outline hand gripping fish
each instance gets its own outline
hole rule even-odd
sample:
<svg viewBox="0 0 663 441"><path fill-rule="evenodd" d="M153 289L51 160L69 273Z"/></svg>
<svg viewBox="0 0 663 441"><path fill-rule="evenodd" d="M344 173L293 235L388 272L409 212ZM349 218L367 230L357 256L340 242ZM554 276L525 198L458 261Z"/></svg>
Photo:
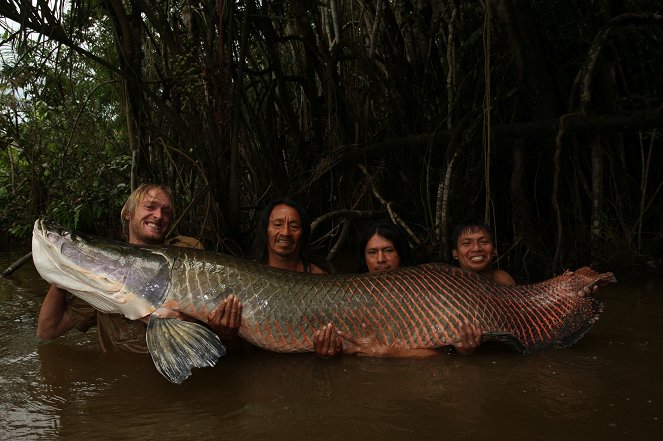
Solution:
<svg viewBox="0 0 663 441"><path fill-rule="evenodd" d="M157 246L139 246L113 241L49 226L40 219L34 225L32 245L34 265L45 280L74 294L103 312L120 313L132 320L150 316L146 337L149 350L156 367L170 382L181 383L190 375L192 367L213 366L225 350L218 337L204 325L171 318L160 318L164 309L174 309L205 323L209 313L232 293L244 304L239 335L251 343L268 350L280 352L313 351L313 332L330 322L347 335L359 336L365 332L364 324L373 329L380 341L398 348L438 348L454 343L462 322L478 323L483 331L483 340L496 339L510 343L523 352L550 347L566 347L576 342L590 329L602 310L602 303L590 295L593 287L616 282L612 273L600 274L587 267L560 275L538 284L510 286L496 284L477 274L442 264L423 264L386 273L315 275L277 270L242 258L189 248Z"/></svg>

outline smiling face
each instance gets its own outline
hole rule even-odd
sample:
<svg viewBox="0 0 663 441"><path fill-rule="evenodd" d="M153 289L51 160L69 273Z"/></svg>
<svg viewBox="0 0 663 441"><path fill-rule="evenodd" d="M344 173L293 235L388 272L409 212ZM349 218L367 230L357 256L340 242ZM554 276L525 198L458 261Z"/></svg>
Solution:
<svg viewBox="0 0 663 441"><path fill-rule="evenodd" d="M364 250L364 258L369 272L379 272L392 270L400 267L400 257L394 243L390 240L375 233L368 241Z"/></svg>
<svg viewBox="0 0 663 441"><path fill-rule="evenodd" d="M299 252L301 244L302 232L302 228L300 216L296 209L286 204L279 204L274 207L271 212L267 229L268 243L268 255L278 257L282 259L287 258L294 258L299 259Z"/></svg>
<svg viewBox="0 0 663 441"><path fill-rule="evenodd" d="M480 273L490 270L494 258L496 253L494 243L491 235L484 228L476 229L467 228L461 232L452 252L454 258L457 259L461 268L475 272Z"/></svg>
<svg viewBox="0 0 663 441"><path fill-rule="evenodd" d="M162 190L158 188L154 188L149 191L139 200L133 212L127 214L129 243L138 244L161 244L171 224L173 211L171 198Z"/></svg>

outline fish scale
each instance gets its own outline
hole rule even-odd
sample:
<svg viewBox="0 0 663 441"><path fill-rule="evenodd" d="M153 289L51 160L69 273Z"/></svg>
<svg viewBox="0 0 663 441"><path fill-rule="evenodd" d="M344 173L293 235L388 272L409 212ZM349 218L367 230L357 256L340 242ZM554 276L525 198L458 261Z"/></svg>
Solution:
<svg viewBox="0 0 663 441"><path fill-rule="evenodd" d="M462 322L477 323L486 337L507 341L523 351L552 347L565 347L574 343L587 332L598 318L603 306L591 293L593 287L616 282L613 273L599 273L587 267L565 273L539 283L513 286L500 285L478 274L440 263L423 264L383 273L315 275L278 270L241 258L195 249L163 246L141 247L71 232L36 221L33 233L33 260L42 277L82 298L104 312L121 313L132 320L151 315L147 339L156 349L150 351L158 369L173 382L182 382L191 372L172 363L193 366L213 365L223 348L213 333L152 318L165 308L179 310L203 322L231 294L239 298L243 306L240 335L249 342L268 350L283 352L312 351L314 331L331 322L347 336L359 337L366 333L366 325L381 342L397 348L437 348L455 343ZM181 350L175 346L181 344L195 361L171 361L170 352ZM167 337L159 338L158 332L189 336L194 344L182 336L170 344ZM206 357L202 348L212 348L215 355ZM157 335L150 338L151 325Z"/></svg>
<svg viewBox="0 0 663 441"><path fill-rule="evenodd" d="M588 269L569 272L542 283L511 287L491 282L478 275L442 264L427 264L382 274L312 275L280 271L228 256L216 255L213 265L209 253L186 250L183 259L208 259L205 271L197 274L197 287L178 285L177 280L191 280L189 272L194 271L195 265L182 265L182 275L173 270L172 298L180 291L204 292L214 286L225 285L227 294L234 294L243 302L244 316L240 333L243 338L265 349L282 352L312 351L312 333L330 321L348 335L361 335L364 331L361 325L366 324L375 330L380 340L396 347L438 347L451 344L458 333L458 325L463 322L477 322L486 333L513 335L528 350L552 346L565 346L564 337L586 331L597 318L602 304L578 292L583 288L612 281L614 277L610 273L600 274ZM211 310L221 299L216 297L210 306L192 305L193 309Z"/></svg>

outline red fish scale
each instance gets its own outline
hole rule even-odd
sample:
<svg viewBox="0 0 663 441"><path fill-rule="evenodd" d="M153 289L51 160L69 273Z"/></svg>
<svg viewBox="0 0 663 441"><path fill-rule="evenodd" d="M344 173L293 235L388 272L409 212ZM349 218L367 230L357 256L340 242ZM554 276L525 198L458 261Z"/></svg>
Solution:
<svg viewBox="0 0 663 441"><path fill-rule="evenodd" d="M614 282L612 273L599 274L588 268L561 275L541 283L511 287L494 283L476 274L441 264L427 264L387 273L319 276L276 270L243 260L217 255L201 264L201 252L193 252L184 256L179 268L173 268L173 297L178 292L195 293L187 298L179 297L183 309L210 311L224 298L231 294L238 296L243 304L242 337L266 349L283 352L311 351L314 331L330 322L349 335L360 336L364 331L361 325L366 324L376 331L378 339L398 347L439 347L453 343L463 322L477 322L485 333L513 335L528 349L563 345L566 339L586 331L597 318L601 310L600 303L578 291L586 287Z"/></svg>

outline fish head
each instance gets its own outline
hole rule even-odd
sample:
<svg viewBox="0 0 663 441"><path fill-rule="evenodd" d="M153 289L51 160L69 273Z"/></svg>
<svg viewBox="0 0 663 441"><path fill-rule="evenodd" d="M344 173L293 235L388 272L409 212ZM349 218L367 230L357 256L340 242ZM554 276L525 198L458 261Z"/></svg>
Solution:
<svg viewBox="0 0 663 441"><path fill-rule="evenodd" d="M43 279L85 300L100 311L112 313L120 313L131 319L136 319L149 315L164 301L170 282L170 268L167 257L159 252L121 242L105 240L51 225L41 219L35 222L32 240L32 251L34 264Z"/></svg>

